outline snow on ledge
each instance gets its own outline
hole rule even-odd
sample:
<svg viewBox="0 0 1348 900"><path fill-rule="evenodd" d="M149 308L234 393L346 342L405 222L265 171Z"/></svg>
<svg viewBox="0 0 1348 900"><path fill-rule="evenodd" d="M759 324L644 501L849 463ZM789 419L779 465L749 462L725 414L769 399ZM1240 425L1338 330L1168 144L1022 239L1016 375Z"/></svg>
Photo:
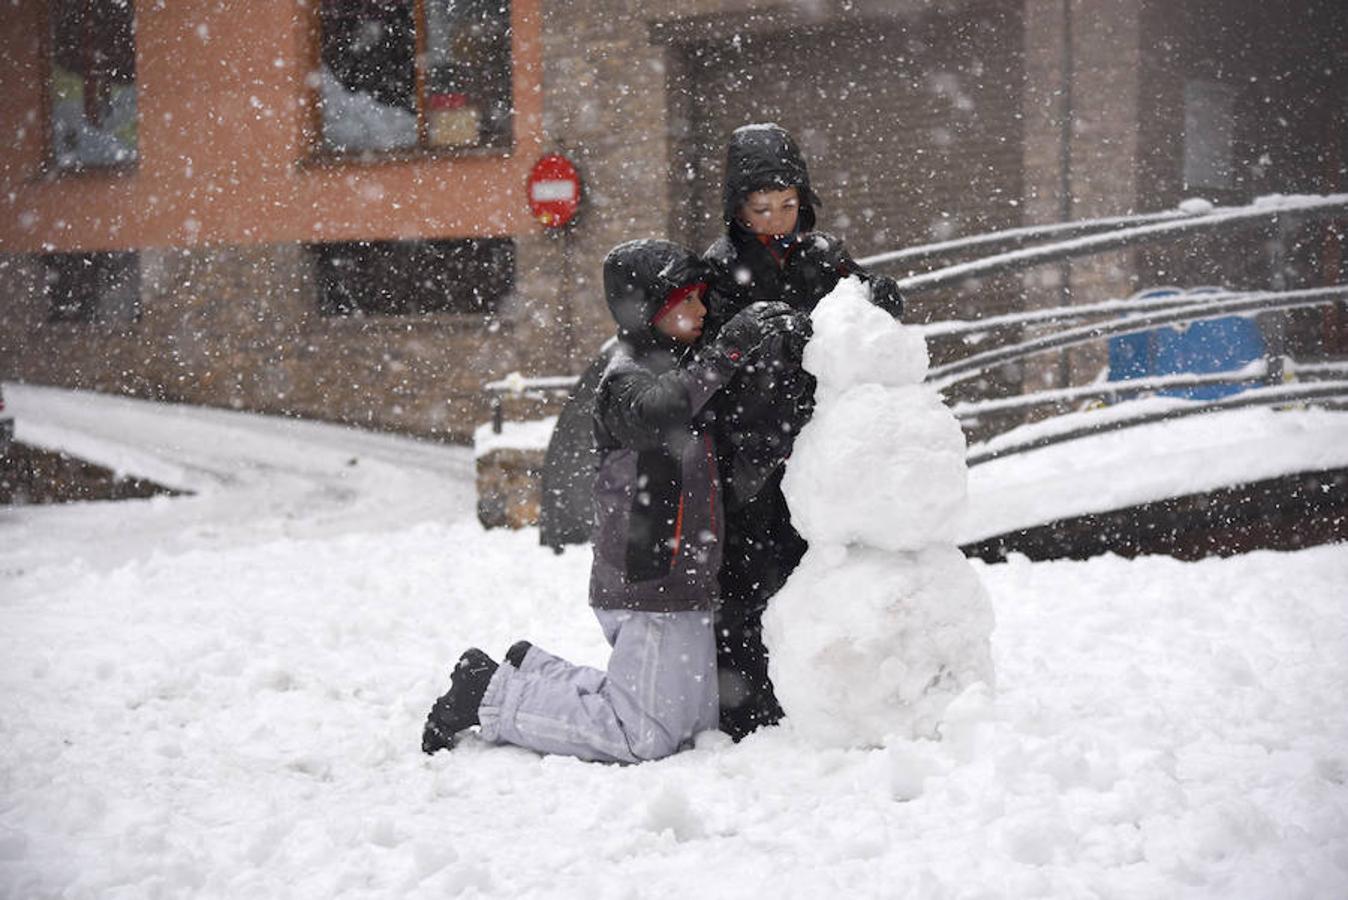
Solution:
<svg viewBox="0 0 1348 900"><path fill-rule="evenodd" d="M504 421L501 433L494 432L491 423L480 424L474 431L474 457L480 458L497 449L536 450L545 450L557 422L557 415L542 419L523 421Z"/></svg>

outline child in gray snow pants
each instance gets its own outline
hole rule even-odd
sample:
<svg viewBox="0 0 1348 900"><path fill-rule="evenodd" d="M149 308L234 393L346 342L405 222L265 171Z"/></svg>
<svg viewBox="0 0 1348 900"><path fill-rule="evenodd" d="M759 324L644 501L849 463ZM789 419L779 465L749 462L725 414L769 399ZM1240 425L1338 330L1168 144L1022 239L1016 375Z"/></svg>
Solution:
<svg viewBox="0 0 1348 900"><path fill-rule="evenodd" d="M612 651L606 670L573 665L523 640L510 647L501 665L474 647L464 653L451 673L451 689L436 701L426 721L422 745L426 753L453 748L457 733L478 724L483 739L598 761L637 762L665 757L689 745L698 732L716 728L718 717L716 654L713 625L724 520L709 401L741 367L751 363L767 339L807 339L808 319L780 303L758 303L745 309L722 328L713 342L701 344L707 271L697 256L670 242L649 240L618 245L604 260L605 298L619 327L619 342L595 395L595 432L600 461L594 488L595 506L590 601Z"/></svg>
<svg viewBox="0 0 1348 900"><path fill-rule="evenodd" d="M536 647L528 648L518 666L499 666L479 707L482 738L590 760L629 762L657 759L674 753L698 732L716 729L718 712L716 664L711 612L652 612L600 609L594 610L612 650L607 671L573 665Z"/></svg>

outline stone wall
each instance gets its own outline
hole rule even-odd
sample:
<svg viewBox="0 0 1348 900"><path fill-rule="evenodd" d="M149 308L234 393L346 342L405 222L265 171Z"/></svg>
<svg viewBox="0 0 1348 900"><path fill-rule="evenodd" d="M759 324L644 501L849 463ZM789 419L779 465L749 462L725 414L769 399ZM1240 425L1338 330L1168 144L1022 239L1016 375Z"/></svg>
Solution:
<svg viewBox="0 0 1348 900"><path fill-rule="evenodd" d="M532 449L499 448L479 457L476 462L477 515L482 525L487 528L504 527L518 529L538 524L541 501L541 482L545 451Z"/></svg>

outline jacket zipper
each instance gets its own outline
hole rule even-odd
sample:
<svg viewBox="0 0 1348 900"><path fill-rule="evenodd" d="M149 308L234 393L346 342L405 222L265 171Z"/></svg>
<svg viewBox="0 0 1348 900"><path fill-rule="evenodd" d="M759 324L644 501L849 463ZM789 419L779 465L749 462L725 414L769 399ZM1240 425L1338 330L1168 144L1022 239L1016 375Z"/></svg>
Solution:
<svg viewBox="0 0 1348 900"><path fill-rule="evenodd" d="M684 495L681 489L676 519L674 534L672 540L672 549L670 566L672 570L677 562L680 548L683 524L684 504Z"/></svg>
<svg viewBox="0 0 1348 900"><path fill-rule="evenodd" d="M708 497L709 520L712 533L715 534L717 528L716 511L716 494L719 480L716 474L715 461L711 439L709 435L704 435L704 444L711 488ZM685 494L681 489L678 509L676 515L674 534L672 540L671 569L676 565L682 542L682 535L685 500Z"/></svg>
<svg viewBox="0 0 1348 900"><path fill-rule="evenodd" d="M717 528L716 517L716 497L719 484L713 446L710 435L704 434L704 444L711 488L708 498L709 514L712 535L716 533Z"/></svg>

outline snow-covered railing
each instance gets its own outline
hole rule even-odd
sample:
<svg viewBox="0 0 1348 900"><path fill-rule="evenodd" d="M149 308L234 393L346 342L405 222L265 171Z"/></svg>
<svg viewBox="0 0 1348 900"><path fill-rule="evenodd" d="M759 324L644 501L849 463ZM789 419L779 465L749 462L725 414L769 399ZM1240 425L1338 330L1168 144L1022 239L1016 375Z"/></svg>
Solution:
<svg viewBox="0 0 1348 900"><path fill-rule="evenodd" d="M963 421L974 420L981 416L1029 409L1041 406L1071 404L1089 400L1113 402L1129 399L1138 395L1168 390L1219 385L1252 386L1262 384L1279 383L1291 361L1284 361L1282 366L1260 358L1237 370L1201 374L1188 373L1102 382L1078 387L1048 390L990 400L953 403L951 409L955 416Z"/></svg>
<svg viewBox="0 0 1348 900"><path fill-rule="evenodd" d="M1070 425L1058 430L1040 423L1034 438L1002 444L1002 435L970 448L969 465L1094 434L1204 413L1248 406L1311 401L1348 401L1348 362L1298 362L1273 353L1235 370L1206 373L1185 373L1119 380L990 400L954 403L954 414L967 426L989 415L1012 413L1047 406L1061 407L1088 401L1116 402L1167 390L1223 385L1243 388L1243 394L1210 401L1175 401L1177 405L1161 414L1146 408L1134 409L1123 403L1084 426ZM1210 290L1163 297L1148 297L999 317L981 322L936 324L927 328L928 336L936 328L943 334L990 333L1014 330L1030 324L1071 324L1089 314L1110 317L1103 321L1066 328L979 353L931 369L927 381L940 391L999 366L1045 352L1116 337L1146 333L1157 328L1293 308L1319 306L1348 301L1348 284L1292 291L1227 292ZM1285 383L1292 378L1305 382L1298 385Z"/></svg>
<svg viewBox="0 0 1348 900"><path fill-rule="evenodd" d="M1304 377L1308 380L1315 380L1323 378L1341 377L1348 378L1348 362L1303 362L1295 361L1288 359L1285 363L1286 372L1293 377Z"/></svg>
<svg viewBox="0 0 1348 900"><path fill-rule="evenodd" d="M1081 337L1068 343L1084 343L1107 335L1149 330L1157 325L1257 311L1318 304L1344 298L1347 286L1287 292L1238 292L1216 291L1203 294L1178 294L1174 296L1111 300L1093 304L1047 308L977 320L943 320L919 326L925 338L979 335L1026 326L1051 323L1056 324L1097 317L1130 315L1129 319L1117 319L1109 326L1096 324L1071 333ZM1000 348L933 368L927 379L942 388L1013 359L1062 346L1062 333ZM571 392L580 377L575 375L526 377L517 372L482 386L498 400L506 394L537 399ZM949 376L964 373L962 378L945 379ZM1209 315L1190 315L1205 312Z"/></svg>
<svg viewBox="0 0 1348 900"><path fill-rule="evenodd" d="M512 372L501 379L487 383L482 387L491 395L491 431L496 434L501 434L504 426L504 411L502 397L507 395L535 400L543 400L566 396L573 390L578 380L578 376L541 376L527 377L518 372Z"/></svg>
<svg viewBox="0 0 1348 900"><path fill-rule="evenodd" d="M1189 302L1182 305L1150 310L1136 315L1058 331L972 355L931 368L927 380L939 390L981 374L994 367L1050 350L1085 344L1107 337L1147 332L1159 326L1222 318L1228 316L1319 305L1348 300L1348 285L1290 291L1231 292L1189 295Z"/></svg>
<svg viewBox="0 0 1348 900"><path fill-rule="evenodd" d="M1057 429L1040 430L1032 437L1024 440L996 439L971 447L966 459L970 467L1013 454L1041 448L1092 435L1213 412L1257 406L1277 406L1327 400L1348 402L1348 379L1257 388L1216 400L1197 403L1177 400L1175 405L1162 410L1145 409L1134 412L1126 406L1114 407L1109 416L1102 416L1088 423Z"/></svg>
<svg viewBox="0 0 1348 900"><path fill-rule="evenodd" d="M967 279L1017 271L1052 262L1161 241L1178 239L1266 221L1348 217L1348 194L1323 195L1274 195L1258 198L1253 204L1237 207L1211 207L1205 211L1191 201L1177 212L1135 217L1137 224L1099 228L1095 223L1118 220L1099 220L1084 223L1089 231L1085 235L996 254L898 279L898 286L906 295L951 286ZM938 255L933 248L941 248L940 255L978 247L979 240L990 245L996 235L1008 236L1026 229L1012 230L871 256L858 260L859 264L879 266ZM1022 234L1009 243L1025 243L1028 239Z"/></svg>
<svg viewBox="0 0 1348 900"><path fill-rule="evenodd" d="M1271 195L1240 207L1216 207L1203 201L1188 200L1177 209L1147 214L1017 228L868 256L858 261L867 266L890 267L964 255L983 254L977 258L898 279L899 288L909 295L959 284L967 279L1024 270L1039 265L1151 243L1182 240L1214 232L1315 219L1348 218L1348 193L1323 196ZM990 337L1032 328L1030 337L932 367L927 381L940 391L1006 364L1042 353L1112 338L1145 333L1160 327L1348 301L1348 284L1294 291L1195 291L1027 311L974 320L937 321L921 326L926 338L961 338L969 348ZM1246 396L1276 405L1285 378L1295 378L1316 384L1316 397L1342 398L1348 365L1329 363L1299 363L1275 354L1237 371L1164 375L1037 392L1014 397L954 404L956 415L969 426L986 416L1089 401L1112 402L1166 390L1222 385L1244 388ZM1184 415L1232 406L1236 401L1229 399L1207 403L1183 403ZM1155 421L1111 412L1112 428ZM990 458L986 448L971 450L970 464ZM1031 447L1027 445L997 451L997 456ZM1081 436L1080 430L1071 430L1061 440Z"/></svg>
<svg viewBox="0 0 1348 900"><path fill-rule="evenodd" d="M520 395L537 394L570 390L576 380L576 376L540 376L526 377L517 372L513 372L501 379L486 383L483 389L495 393L508 393Z"/></svg>
<svg viewBox="0 0 1348 900"><path fill-rule="evenodd" d="M858 260L861 265L869 267L903 264L911 265L931 259L967 253L996 251L1052 239L1064 240L1156 222L1208 214L1214 207L1206 201L1186 201L1178 209L1142 214L1017 227L874 254Z"/></svg>
<svg viewBox="0 0 1348 900"><path fill-rule="evenodd" d="M1183 288L1153 288L1148 294L1161 290L1172 292L1164 296L1147 296L1108 300L1095 303L1039 308L1023 312L1005 314L972 320L940 320L916 326L921 329L924 337L962 337L970 344L991 332L1028 326L1069 323L1076 321L1147 312L1154 312L1198 305L1202 300L1210 300L1217 297L1229 297L1242 292L1211 290L1202 294L1186 293Z"/></svg>

